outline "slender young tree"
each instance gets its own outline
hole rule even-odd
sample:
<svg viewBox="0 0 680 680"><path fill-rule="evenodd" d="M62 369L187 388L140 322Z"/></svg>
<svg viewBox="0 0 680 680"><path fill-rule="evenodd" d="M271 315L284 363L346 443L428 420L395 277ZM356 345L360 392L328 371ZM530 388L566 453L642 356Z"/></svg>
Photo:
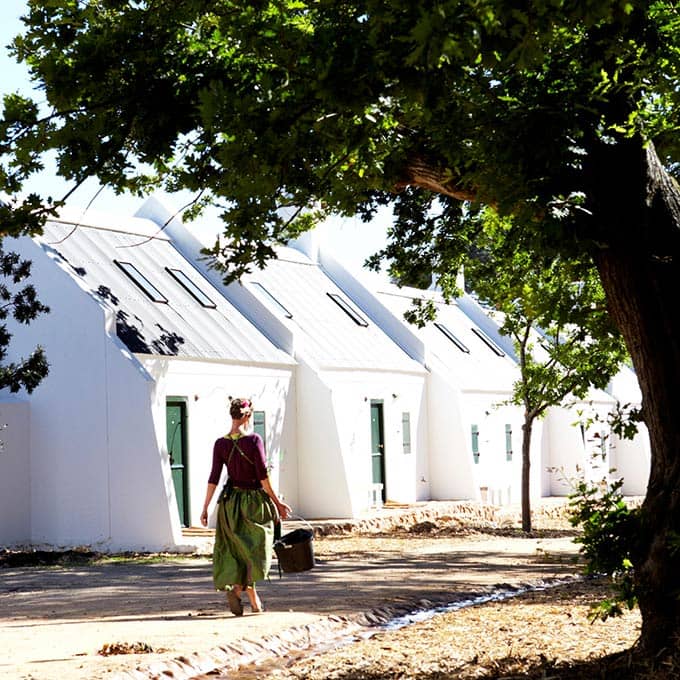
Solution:
<svg viewBox="0 0 680 680"><path fill-rule="evenodd" d="M574 398L584 400L591 389L604 389L621 367L627 355L623 339L613 325L607 310L605 296L592 262L565 261L560 255L551 260L537 260L529 251L517 249L517 244L502 242L502 228L493 233L483 257L469 259L466 269L472 286L481 299L500 313L500 332L511 337L518 359L520 376L514 387L512 401L523 407L521 493L522 529L531 532L530 474L531 464L531 438L535 421L544 416L549 407L565 405Z"/></svg>
<svg viewBox="0 0 680 680"><path fill-rule="evenodd" d="M144 192L154 186L195 191L197 210L203 202L222 205L226 236L212 252L229 258L228 279L273 255L272 244L286 240L311 224L290 217L314 204L324 211L369 217L399 192L439 195L440 211L452 210L459 200L494 206L501 215L513 214L524 244L540 256L589 257L595 262L613 319L625 339L641 384L644 416L652 445L651 475L635 555L635 578L643 620L641 649L668 649L680 631L680 601L675 596L680 560L673 538L680 533L680 392L680 325L676 297L680 282L680 190L674 178L680 159L677 130L680 125L680 14L674 0L532 0L522 4L508 0L440 0L436 2L301 0L183 0L176 2L105 0L29 0L24 34L14 42L17 56L28 63L46 108L16 96L6 100L1 150L3 174L34 172L45 152L53 149L59 173L77 183L92 175L114 188Z"/></svg>

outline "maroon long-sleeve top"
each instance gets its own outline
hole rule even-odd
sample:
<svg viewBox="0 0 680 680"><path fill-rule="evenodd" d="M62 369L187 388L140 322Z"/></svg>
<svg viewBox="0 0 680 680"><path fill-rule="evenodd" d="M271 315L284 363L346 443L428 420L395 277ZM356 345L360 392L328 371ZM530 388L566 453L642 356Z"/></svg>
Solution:
<svg viewBox="0 0 680 680"><path fill-rule="evenodd" d="M228 436L217 439L214 445L212 467L208 481L208 483L218 485L223 465L227 466L228 476L232 479L234 486L246 489L256 489L261 488L261 481L268 476L266 465L264 446L262 439L257 433L242 435L235 440Z"/></svg>

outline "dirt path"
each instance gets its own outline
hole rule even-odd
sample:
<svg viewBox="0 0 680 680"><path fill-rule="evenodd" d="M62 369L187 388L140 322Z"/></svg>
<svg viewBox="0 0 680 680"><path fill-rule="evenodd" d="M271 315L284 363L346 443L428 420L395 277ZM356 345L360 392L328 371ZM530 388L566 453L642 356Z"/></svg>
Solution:
<svg viewBox="0 0 680 680"><path fill-rule="evenodd" d="M385 537L349 535L317 538L314 543L318 566L309 572L285 575L280 581L276 572L260 589L266 613L233 618L226 609L223 596L212 589L210 560L206 558L167 559L142 563L112 562L73 567L0 569L0 677L16 680L93 680L118 677L156 677L170 660L189 655L194 664L213 649L246 639L257 640L299 626L321 622L331 615L352 615L381 606L415 603L423 597L437 601L477 592L496 584L519 584L574 574L577 549L571 538L508 538L478 535L460 537L416 535ZM150 654L101 656L96 653L107 644L143 642L156 651Z"/></svg>

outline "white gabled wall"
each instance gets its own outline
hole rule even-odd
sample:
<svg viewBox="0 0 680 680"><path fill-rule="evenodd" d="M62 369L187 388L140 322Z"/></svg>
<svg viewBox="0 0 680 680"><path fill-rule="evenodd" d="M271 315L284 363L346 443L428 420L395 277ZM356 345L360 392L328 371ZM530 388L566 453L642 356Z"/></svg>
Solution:
<svg viewBox="0 0 680 680"><path fill-rule="evenodd" d="M9 395L0 402L0 545L7 546L26 544L30 542L31 524L30 453L29 438L30 407L28 402Z"/></svg>
<svg viewBox="0 0 680 680"><path fill-rule="evenodd" d="M12 361L24 355L38 343L46 348L51 373L28 398L31 408L30 448L31 506L31 542L56 546L90 545L98 549L161 549L172 545L177 538L170 517L167 487L170 471L162 469L157 440L150 415L150 398L153 388L153 380L110 332L113 318L92 298L31 239L23 238L6 245L33 261L32 280L40 299L53 310L26 326L13 324Z"/></svg>

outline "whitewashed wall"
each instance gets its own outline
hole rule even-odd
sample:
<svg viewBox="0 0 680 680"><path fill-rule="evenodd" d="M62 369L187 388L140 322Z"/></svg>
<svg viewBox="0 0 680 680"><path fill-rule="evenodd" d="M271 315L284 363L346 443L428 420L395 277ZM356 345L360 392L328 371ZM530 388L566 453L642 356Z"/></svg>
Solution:
<svg viewBox="0 0 680 680"><path fill-rule="evenodd" d="M31 470L31 539L33 543L57 546L89 545L101 549L160 549L173 545L178 540L169 513L168 480L171 486L170 470L163 469L151 414L152 379L112 333L113 319L109 312L82 291L74 280L42 254L33 240L23 239L7 245L33 260L33 281L41 300L51 307L51 313L26 326L12 327L15 334L10 360L24 354L38 342L46 348L51 373L29 398L31 407L30 448Z"/></svg>
<svg viewBox="0 0 680 680"><path fill-rule="evenodd" d="M347 475L337 419L338 415L334 410L331 386L325 383L317 371L305 364L299 364L296 375L297 396L298 496L294 507L296 513L306 518L339 518L352 516L352 505L350 487L353 480Z"/></svg>
<svg viewBox="0 0 680 680"><path fill-rule="evenodd" d="M339 518L360 516L370 508L372 479L371 456L371 400L382 400L384 421L385 467L385 487L388 500L410 503L429 496L427 449L427 405L424 375L416 375L359 371L317 371L305 364L298 367L298 424L299 510L307 518ZM402 412L410 412L412 453L403 454Z"/></svg>
<svg viewBox="0 0 680 680"><path fill-rule="evenodd" d="M445 376L434 370L428 377L428 404L430 419L429 439L430 479L431 499L438 500L479 499L479 489L475 476L469 440L469 424L464 421L462 409L463 394Z"/></svg>
<svg viewBox="0 0 680 680"><path fill-rule="evenodd" d="M612 448L612 466L615 470L613 476L617 478L623 477L622 494L634 496L642 496L646 494L651 464L651 451L648 431L644 423L638 423L638 432L633 440L626 440L615 436ZM613 379L611 383L611 391L614 397L620 402L622 406L639 407L641 403L641 394L635 373L629 367L624 367Z"/></svg>
<svg viewBox="0 0 680 680"><path fill-rule="evenodd" d="M24 545L30 543L31 527L30 449L29 444L30 405L27 401L10 396L0 400L0 546Z"/></svg>
<svg viewBox="0 0 680 680"><path fill-rule="evenodd" d="M583 480L594 484L609 477L609 472L612 463L611 452L613 442L610 429L606 424L606 417L614 404L614 399L575 403L572 408L557 407L549 409L546 417L549 423L550 477L550 496L566 496L573 492L575 480ZM597 414L602 422L588 423L589 419ZM584 430L579 426L582 421Z"/></svg>
<svg viewBox="0 0 680 680"><path fill-rule="evenodd" d="M283 368L159 358L145 358L142 363L157 382L154 406L154 419L158 433L162 437L161 450L167 455L165 436L166 420L166 400L170 397L185 398L187 407L187 465L190 524L198 526L212 461L212 453L215 440L229 431L231 421L228 411L230 397L248 397L254 399L254 409L265 412L266 439L265 446L268 459L272 465L270 477L273 486L287 499L297 498L296 421L294 409L293 367ZM211 523L214 527L214 513L217 494L211 506Z"/></svg>
<svg viewBox="0 0 680 680"><path fill-rule="evenodd" d="M622 493L629 496L642 496L646 495L648 481L651 464L651 452L648 432L644 424L639 424L639 429L634 439L628 440L614 437L612 449L612 458L613 478L623 478Z"/></svg>
<svg viewBox="0 0 680 680"><path fill-rule="evenodd" d="M479 392L464 392L462 409L468 456L473 461L471 427L474 423L479 428L479 461L472 466L477 489L481 500L495 505L506 505L519 502L521 487L521 412L519 408L500 404L508 398L508 394ZM511 459L506 459L505 424L510 424L512 428L513 451Z"/></svg>

